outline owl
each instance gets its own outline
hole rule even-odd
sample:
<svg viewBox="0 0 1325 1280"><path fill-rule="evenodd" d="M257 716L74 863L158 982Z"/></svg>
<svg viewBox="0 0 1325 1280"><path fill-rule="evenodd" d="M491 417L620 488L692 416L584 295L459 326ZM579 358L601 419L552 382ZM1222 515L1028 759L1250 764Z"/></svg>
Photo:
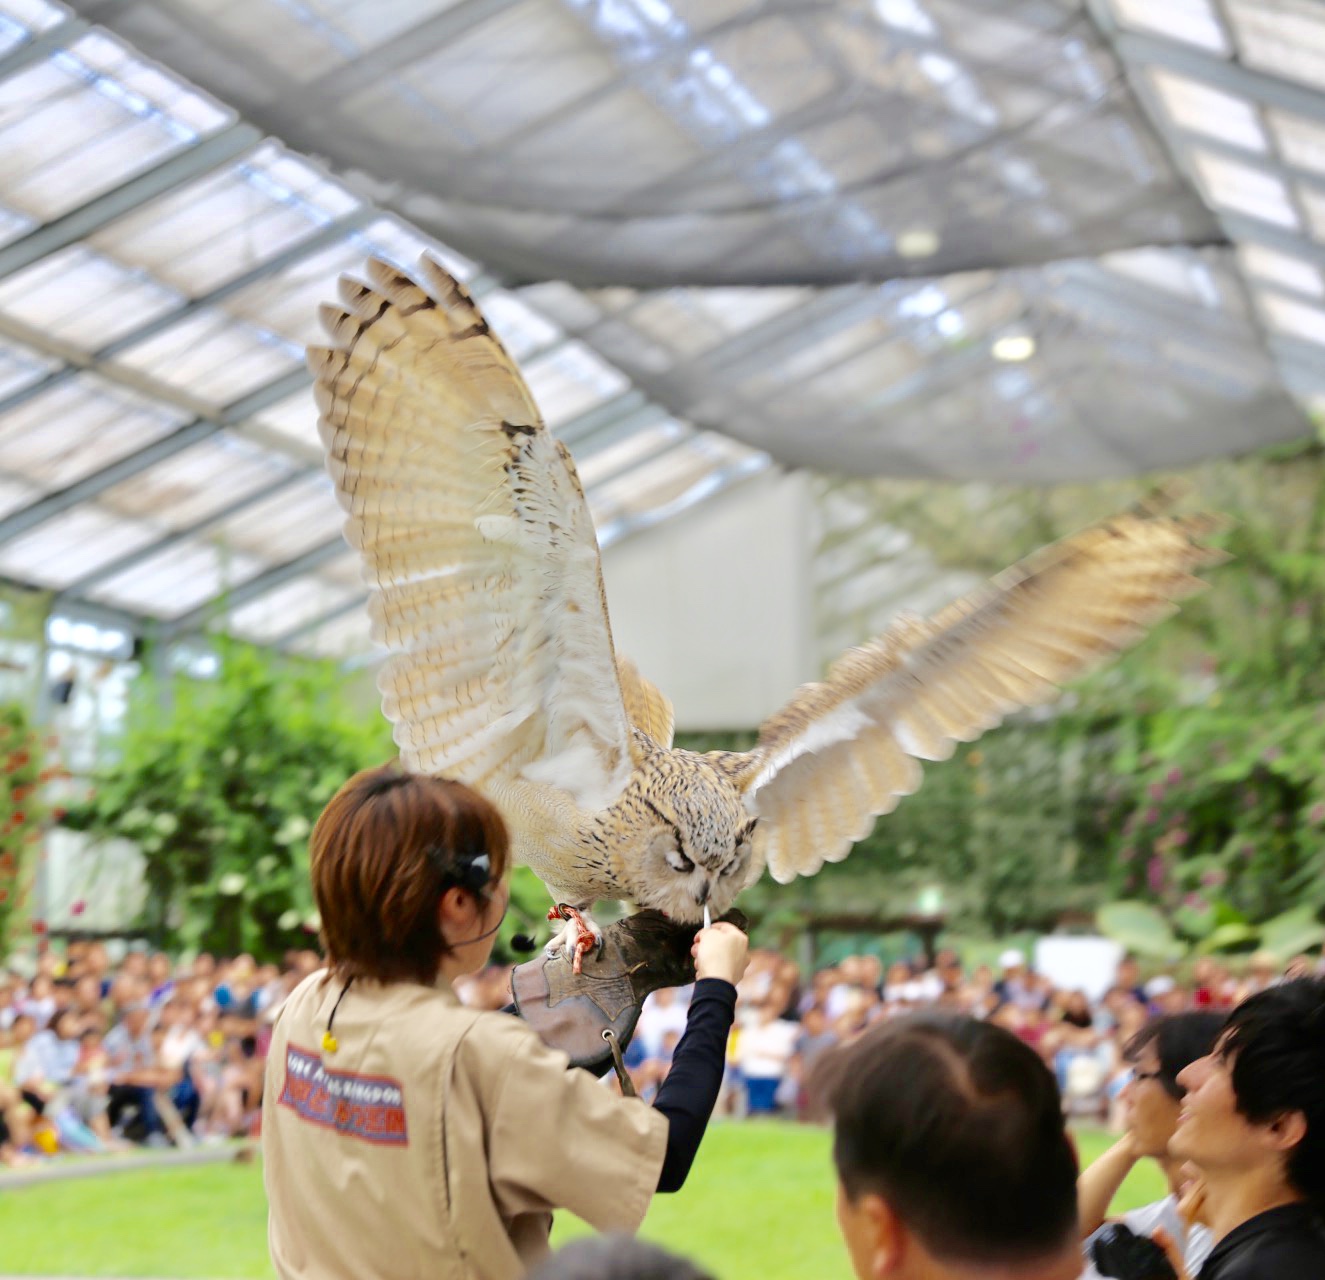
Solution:
<svg viewBox="0 0 1325 1280"><path fill-rule="evenodd" d="M546 428L523 377L462 285L427 258L414 279L381 260L367 263L367 283L341 278L341 304L320 309L331 343L308 351L327 466L346 516L345 537L363 558L372 634L389 651L378 684L406 768L460 779L488 794L507 818L514 856L542 878L567 926L555 944L573 948L576 964L599 931L584 914L598 899L625 899L687 924L721 914L765 870L784 884L838 860L921 782L921 761L941 761L1016 710L1036 704L1131 643L1202 584L1195 571L1221 558L1207 543L1216 520L1139 511L1119 516L1042 550L928 620L900 618L886 633L839 658L822 681L805 685L762 727L752 751L699 754L674 748L672 705L613 645L595 533L572 458Z"/></svg>

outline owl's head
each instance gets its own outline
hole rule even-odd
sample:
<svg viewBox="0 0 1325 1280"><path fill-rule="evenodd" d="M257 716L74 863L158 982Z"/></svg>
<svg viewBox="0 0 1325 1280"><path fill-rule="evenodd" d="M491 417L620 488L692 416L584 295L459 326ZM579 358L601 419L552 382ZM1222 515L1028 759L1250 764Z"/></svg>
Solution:
<svg viewBox="0 0 1325 1280"><path fill-rule="evenodd" d="M669 756L690 756L691 768L668 769L654 774L640 796L646 814L643 864L632 877L641 905L659 909L675 920L687 923L701 923L706 904L715 919L729 910L745 882L750 864L755 820L746 810L740 796L728 782L707 766L694 767L701 757L674 750Z"/></svg>

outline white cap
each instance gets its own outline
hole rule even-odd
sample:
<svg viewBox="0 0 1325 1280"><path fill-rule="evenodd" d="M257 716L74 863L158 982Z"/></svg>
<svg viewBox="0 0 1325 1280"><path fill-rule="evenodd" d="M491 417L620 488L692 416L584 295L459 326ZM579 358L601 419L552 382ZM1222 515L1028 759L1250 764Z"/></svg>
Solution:
<svg viewBox="0 0 1325 1280"><path fill-rule="evenodd" d="M1160 975L1147 982L1144 987L1144 992L1147 998L1152 1000L1170 993L1174 990L1176 984L1173 978L1167 975Z"/></svg>
<svg viewBox="0 0 1325 1280"><path fill-rule="evenodd" d="M1025 963L1025 955L1020 949L1007 949L999 957L1000 967L1004 969L1024 967Z"/></svg>

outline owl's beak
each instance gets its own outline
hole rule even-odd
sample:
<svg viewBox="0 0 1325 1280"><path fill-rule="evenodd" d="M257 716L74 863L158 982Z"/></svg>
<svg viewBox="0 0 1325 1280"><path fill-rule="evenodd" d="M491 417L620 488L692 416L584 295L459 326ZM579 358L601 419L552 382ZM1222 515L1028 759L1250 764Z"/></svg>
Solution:
<svg viewBox="0 0 1325 1280"><path fill-rule="evenodd" d="M710 896L711 886L706 880L696 895L696 901L700 906L704 906L707 902Z"/></svg>

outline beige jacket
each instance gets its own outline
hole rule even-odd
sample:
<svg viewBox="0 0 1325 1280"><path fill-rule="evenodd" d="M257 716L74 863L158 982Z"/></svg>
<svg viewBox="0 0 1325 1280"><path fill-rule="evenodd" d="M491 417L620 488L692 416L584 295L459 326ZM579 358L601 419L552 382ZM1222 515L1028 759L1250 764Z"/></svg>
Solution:
<svg viewBox="0 0 1325 1280"><path fill-rule="evenodd" d="M659 1178L668 1134L666 1117L637 1101L620 1098L584 1072L568 1070L566 1055L548 1049L525 1024L510 1015L466 1010L443 979L434 987L354 981L334 1017L335 1051L321 1048L331 1010L344 985L320 971L301 983L278 1014L267 1063L262 1135L271 1256L281 1280L514 1280L547 1253L552 1209L566 1208L600 1230L637 1230Z"/></svg>

